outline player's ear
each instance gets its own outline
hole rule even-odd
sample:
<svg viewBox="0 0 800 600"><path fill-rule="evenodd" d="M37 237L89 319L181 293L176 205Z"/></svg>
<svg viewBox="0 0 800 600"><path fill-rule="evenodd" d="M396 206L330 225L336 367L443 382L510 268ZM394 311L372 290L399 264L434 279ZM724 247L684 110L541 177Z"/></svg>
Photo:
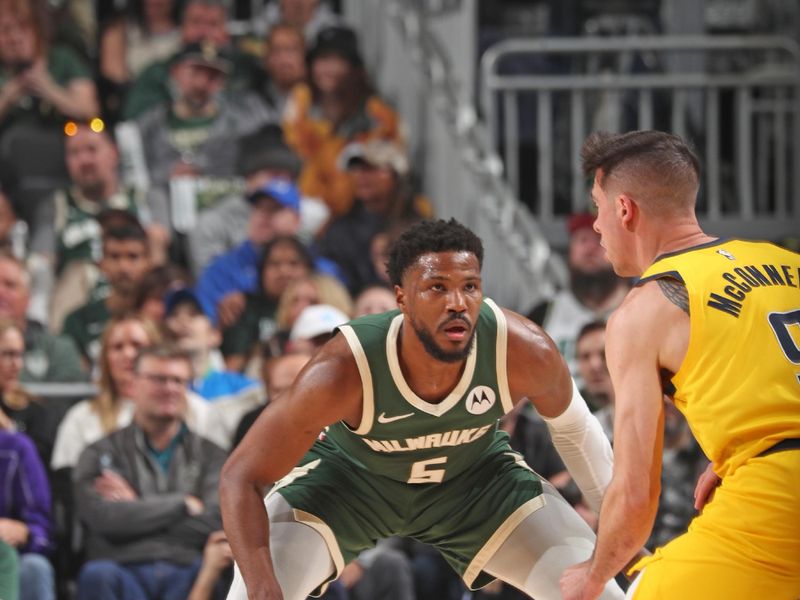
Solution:
<svg viewBox="0 0 800 600"><path fill-rule="evenodd" d="M400 285L395 285L394 290L396 298L396 302L399 309L403 312L405 312L405 294L403 289Z"/></svg>
<svg viewBox="0 0 800 600"><path fill-rule="evenodd" d="M639 210L638 203L630 196L626 194L620 194L617 198L616 205L617 213L622 224L625 229L631 229L633 224L638 217Z"/></svg>

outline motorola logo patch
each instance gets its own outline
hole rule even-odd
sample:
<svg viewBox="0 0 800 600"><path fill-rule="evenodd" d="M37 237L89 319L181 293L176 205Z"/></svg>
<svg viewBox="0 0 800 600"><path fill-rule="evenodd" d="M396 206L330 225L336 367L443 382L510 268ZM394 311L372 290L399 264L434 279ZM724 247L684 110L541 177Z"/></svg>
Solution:
<svg viewBox="0 0 800 600"><path fill-rule="evenodd" d="M477 386L471 390L467 397L466 404L466 408L469 413L476 415L484 414L494 406L496 399L495 392L490 387L484 386Z"/></svg>

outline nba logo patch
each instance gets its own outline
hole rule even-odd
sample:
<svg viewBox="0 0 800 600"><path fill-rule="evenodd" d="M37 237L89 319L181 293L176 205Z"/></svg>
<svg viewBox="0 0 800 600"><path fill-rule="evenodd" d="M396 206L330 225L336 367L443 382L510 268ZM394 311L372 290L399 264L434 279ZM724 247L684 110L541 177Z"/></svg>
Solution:
<svg viewBox="0 0 800 600"><path fill-rule="evenodd" d="M723 256L729 260L734 261L736 260L735 256L726 250L722 249L717 249L717 253Z"/></svg>
<svg viewBox="0 0 800 600"><path fill-rule="evenodd" d="M494 406L496 399L495 392L490 387L484 386L477 386L471 390L466 399L466 408L469 413L476 415L484 414Z"/></svg>

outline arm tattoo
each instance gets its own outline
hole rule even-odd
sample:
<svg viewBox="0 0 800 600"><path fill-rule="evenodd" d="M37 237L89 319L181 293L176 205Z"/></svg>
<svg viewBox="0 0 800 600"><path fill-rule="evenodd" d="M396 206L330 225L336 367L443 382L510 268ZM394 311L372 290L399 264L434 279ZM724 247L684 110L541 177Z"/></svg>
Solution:
<svg viewBox="0 0 800 600"><path fill-rule="evenodd" d="M689 315L689 306L688 293L684 284L672 278L659 278L656 281L666 298Z"/></svg>

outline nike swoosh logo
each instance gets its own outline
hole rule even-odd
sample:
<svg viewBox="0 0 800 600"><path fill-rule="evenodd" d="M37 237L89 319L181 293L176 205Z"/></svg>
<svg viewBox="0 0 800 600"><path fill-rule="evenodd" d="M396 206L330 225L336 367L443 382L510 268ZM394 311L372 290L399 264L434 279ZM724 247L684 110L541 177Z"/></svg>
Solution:
<svg viewBox="0 0 800 600"><path fill-rule="evenodd" d="M386 417L385 413L381 413L378 417L378 422L384 424L389 423L410 417L416 413L410 413L396 416L392 417Z"/></svg>

